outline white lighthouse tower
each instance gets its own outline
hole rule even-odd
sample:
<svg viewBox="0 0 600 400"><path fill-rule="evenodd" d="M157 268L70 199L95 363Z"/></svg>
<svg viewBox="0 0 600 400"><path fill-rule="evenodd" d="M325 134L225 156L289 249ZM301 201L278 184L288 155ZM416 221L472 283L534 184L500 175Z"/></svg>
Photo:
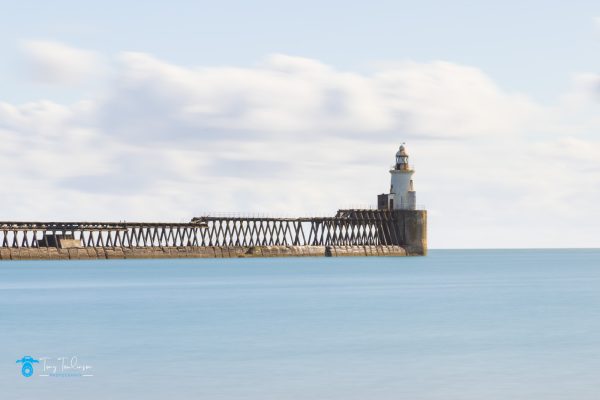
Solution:
<svg viewBox="0 0 600 400"><path fill-rule="evenodd" d="M404 142L396 154L396 158L395 163L390 170L391 178L390 194L382 194L378 196L378 209L389 210L398 210L396 209L412 210L416 209L416 193L414 190L412 176L415 172L411 167L409 163L409 158Z"/></svg>

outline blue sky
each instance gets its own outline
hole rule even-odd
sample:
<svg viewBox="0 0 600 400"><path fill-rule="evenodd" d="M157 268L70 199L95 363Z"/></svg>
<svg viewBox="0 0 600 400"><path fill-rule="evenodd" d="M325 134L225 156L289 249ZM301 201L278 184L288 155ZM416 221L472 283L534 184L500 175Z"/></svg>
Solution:
<svg viewBox="0 0 600 400"><path fill-rule="evenodd" d="M340 206L375 204L375 196L389 188L387 168L399 143L407 140L417 169L415 178L418 200L430 209L430 235L432 247L597 247L600 194L597 183L600 178L600 5L590 2L507 1L503 2L274 2L131 2L21 1L3 2L0 20L0 47L5 55L0 62L0 158L5 184L1 219L144 219L185 220L205 210L302 214L330 213Z"/></svg>
<svg viewBox="0 0 600 400"><path fill-rule="evenodd" d="M2 66L7 85L14 80L14 70L20 66L16 56L19 41L26 39L51 39L109 54L125 51L146 52L180 65L252 65L267 54L280 53L317 59L327 64L346 69L368 71L374 63L409 59L422 62L444 60L478 67L507 90L525 91L540 101L551 102L568 87L570 76L573 72L593 71L600 62L599 29L593 19L600 14L600 6L594 1L487 1L409 1L350 2L346 1L308 1L298 2L264 1L241 2L237 1L204 2L200 1L127 2L110 0L99 2L62 1L45 2L33 1L4 2L0 30L0 44L13 59ZM37 98L36 94L15 89L5 96L22 101Z"/></svg>

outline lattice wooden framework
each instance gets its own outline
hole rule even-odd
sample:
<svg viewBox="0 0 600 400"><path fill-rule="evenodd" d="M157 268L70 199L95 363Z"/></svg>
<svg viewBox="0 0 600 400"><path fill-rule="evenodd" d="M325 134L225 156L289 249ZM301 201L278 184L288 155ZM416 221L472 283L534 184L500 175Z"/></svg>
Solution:
<svg viewBox="0 0 600 400"><path fill-rule="evenodd" d="M219 217L215 216L196 217L189 223L99 223L79 222L72 223L58 222L0 222L0 247L15 248L61 247L61 242L69 241L79 247L174 247L237 246L302 246L306 245L321 246L356 245L402 245L404 241L403 231L394 212L385 210L340 210L334 217L314 218Z"/></svg>

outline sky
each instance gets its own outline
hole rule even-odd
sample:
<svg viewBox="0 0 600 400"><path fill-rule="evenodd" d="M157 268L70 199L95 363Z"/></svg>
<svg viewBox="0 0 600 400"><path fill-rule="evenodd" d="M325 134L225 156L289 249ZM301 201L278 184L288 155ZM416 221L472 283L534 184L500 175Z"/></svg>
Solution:
<svg viewBox="0 0 600 400"><path fill-rule="evenodd" d="M377 194L389 191L389 170L399 143L406 142L414 167L417 202L428 210L430 248L599 247L600 238L600 3L589 1L454 1L289 2L281 1L161 1L44 2L0 2L0 143L0 220L81 220L184 221L208 212L254 213L286 216L331 215L339 208L375 206Z"/></svg>

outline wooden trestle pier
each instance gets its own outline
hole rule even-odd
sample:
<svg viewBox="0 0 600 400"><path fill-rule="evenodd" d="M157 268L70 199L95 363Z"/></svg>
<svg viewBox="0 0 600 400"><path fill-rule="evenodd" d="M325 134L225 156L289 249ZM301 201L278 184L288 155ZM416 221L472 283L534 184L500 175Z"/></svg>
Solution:
<svg viewBox="0 0 600 400"><path fill-rule="evenodd" d="M5 259L9 254L11 259L15 259L14 254L24 254L24 252L6 252L6 250L30 249L30 258L43 258L43 249L56 249L57 254L62 254L61 250L88 249L128 250L132 257L142 256L144 249L177 249L193 253L195 248L199 254L206 254L201 248L228 248L249 249L247 253L256 253L251 249L274 247L299 248L307 246L333 247L360 246L411 246L411 222L406 213L425 213L425 211L402 211L349 209L339 211L332 217L286 218L200 216L187 223L78 222L0 222L0 258ZM80 252L66 251L70 254L84 254ZM89 255L94 253L84 252Z"/></svg>

